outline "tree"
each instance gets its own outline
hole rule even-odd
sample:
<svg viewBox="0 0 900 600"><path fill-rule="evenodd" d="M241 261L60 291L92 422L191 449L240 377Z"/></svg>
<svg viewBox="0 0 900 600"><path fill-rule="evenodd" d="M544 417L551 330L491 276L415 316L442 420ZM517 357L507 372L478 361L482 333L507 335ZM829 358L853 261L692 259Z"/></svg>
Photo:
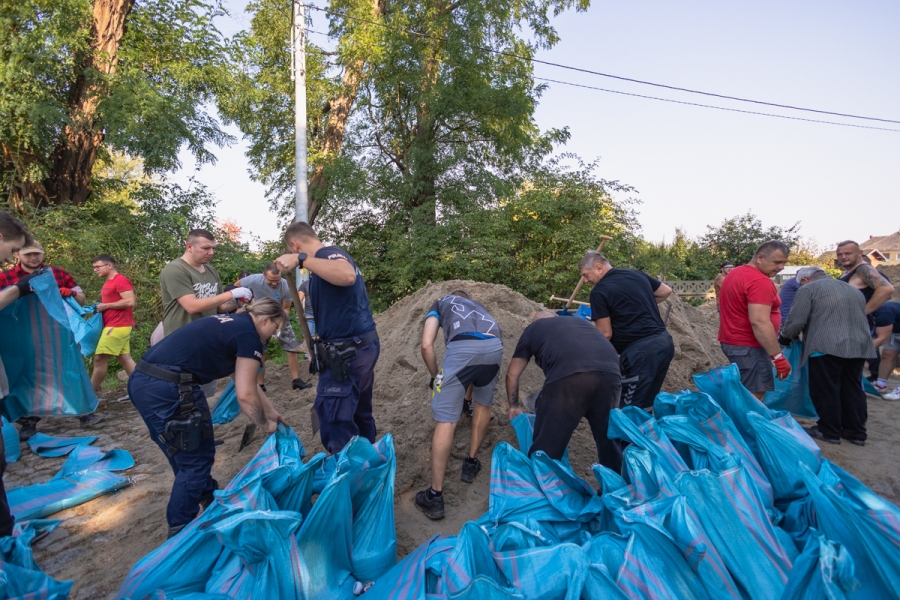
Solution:
<svg viewBox="0 0 900 600"><path fill-rule="evenodd" d="M792 248L797 246L802 239L799 233L800 227L799 222L785 228L775 226L764 228L761 221L754 215L748 212L747 214L727 219L718 227L707 226L708 232L699 238L700 242L708 247L711 252L723 260L729 260L738 265L747 263L753 258L753 254L756 248L763 243L770 240L778 240L782 241Z"/></svg>
<svg viewBox="0 0 900 600"><path fill-rule="evenodd" d="M106 150L118 150L142 158L145 169L158 173L178 166L177 152L186 144L201 163L215 160L206 146L231 141L204 108L222 87L225 69L223 40L211 21L224 12L220 0L152 0L136 3L132 0L21 0L0 4L0 63L5 67L0 73L0 188L15 207L85 203L94 189L93 167Z"/></svg>

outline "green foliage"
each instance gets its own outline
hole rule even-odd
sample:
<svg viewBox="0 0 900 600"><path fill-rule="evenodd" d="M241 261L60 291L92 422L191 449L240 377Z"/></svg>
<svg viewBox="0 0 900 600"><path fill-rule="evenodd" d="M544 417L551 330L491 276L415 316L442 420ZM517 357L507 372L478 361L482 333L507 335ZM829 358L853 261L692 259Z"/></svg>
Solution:
<svg viewBox="0 0 900 600"><path fill-rule="evenodd" d="M719 227L707 226L708 232L699 238L699 242L707 246L711 252L725 260L730 260L736 265L744 264L752 260L756 248L763 243L770 240L778 240L782 241L792 248L796 247L801 241L799 222L785 228L774 226L764 228L760 220L754 215L748 212L747 214L727 219Z"/></svg>

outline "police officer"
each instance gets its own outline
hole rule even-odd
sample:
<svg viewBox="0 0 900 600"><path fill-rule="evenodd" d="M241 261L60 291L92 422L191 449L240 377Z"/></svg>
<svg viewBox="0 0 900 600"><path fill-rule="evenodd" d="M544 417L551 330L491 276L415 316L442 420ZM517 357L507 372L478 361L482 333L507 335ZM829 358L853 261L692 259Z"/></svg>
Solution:
<svg viewBox="0 0 900 600"><path fill-rule="evenodd" d="M432 486L415 496L415 506L432 519L444 518L443 482L451 452L455 430L461 414L468 389L473 389L474 407L469 453L463 462L460 480L471 484L481 467L477 455L487 432L491 416L491 410L503 356L500 327L483 305L473 300L461 289L436 300L425 317L421 347L422 357L431 376L433 418L436 422L432 445ZM439 372L434 347L439 328L443 328L446 351Z"/></svg>
<svg viewBox="0 0 900 600"><path fill-rule="evenodd" d="M314 408L319 419L321 442L328 452L337 453L357 434L375 443L376 427L372 412L372 396L374 380L374 368L380 352L380 345L363 278L354 261L346 251L336 246L324 246L310 225L304 222L295 222L285 232L285 244L293 254L283 255L274 261L284 273L299 267L308 269L311 273L309 290L317 325L316 358L312 366L320 372Z"/></svg>
<svg viewBox="0 0 900 600"><path fill-rule="evenodd" d="M176 476L167 509L168 537L174 536L198 514L200 506L207 506L219 484L210 476L215 456L213 429L206 397L200 385L234 374L235 387L240 408L253 422L270 434L284 421L257 384L256 377L267 341L287 323L287 317L279 303L272 299L262 299L240 314L210 316L189 323L167 336L143 355L128 382L128 394L143 418L152 438L166 455Z"/></svg>

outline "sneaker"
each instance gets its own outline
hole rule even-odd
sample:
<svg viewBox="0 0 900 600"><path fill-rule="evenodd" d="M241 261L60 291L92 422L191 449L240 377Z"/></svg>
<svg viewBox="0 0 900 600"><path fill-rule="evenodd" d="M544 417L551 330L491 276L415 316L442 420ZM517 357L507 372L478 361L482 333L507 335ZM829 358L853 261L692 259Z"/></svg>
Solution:
<svg viewBox="0 0 900 600"><path fill-rule="evenodd" d="M95 412L88 415L83 416L79 418L82 427L85 428L98 424L103 421L107 418L103 415Z"/></svg>
<svg viewBox="0 0 900 600"><path fill-rule="evenodd" d="M23 423L22 422L19 432L19 437L21 441L26 441L37 433L36 428L36 422L28 421Z"/></svg>
<svg viewBox="0 0 900 600"><path fill-rule="evenodd" d="M831 444L840 445L842 441L838 438L829 438L824 436L819 430L817 426L814 426L809 428L804 428L805 430L811 438L824 441Z"/></svg>
<svg viewBox="0 0 900 600"><path fill-rule="evenodd" d="M181 524L183 525L171 526L168 528L167 539L170 539L175 536L179 534L184 528L186 524Z"/></svg>
<svg viewBox="0 0 900 600"><path fill-rule="evenodd" d="M885 391L889 388L886 384L881 386L875 381L876 382L872 382L873 387L880 393L886 392Z"/></svg>
<svg viewBox="0 0 900 600"><path fill-rule="evenodd" d="M267 393L267 390L265 385L261 384L259 386L262 391L266 393Z"/></svg>
<svg viewBox="0 0 900 600"><path fill-rule="evenodd" d="M303 380L302 378L297 378L292 380L292 389L297 390L304 390L312 387L312 384Z"/></svg>
<svg viewBox="0 0 900 600"><path fill-rule="evenodd" d="M463 462L460 478L462 482L471 483L474 481L475 477L482 467L480 461L476 458L470 462L468 456Z"/></svg>
<svg viewBox="0 0 900 600"><path fill-rule="evenodd" d="M436 496L430 499L428 497L428 490L424 490L417 493L415 497L415 504L416 508L423 512L429 519L436 520L444 518L445 514L444 509L444 501L443 496Z"/></svg>
<svg viewBox="0 0 900 600"><path fill-rule="evenodd" d="M891 393L882 394L882 398L889 400L900 400L900 386L897 386Z"/></svg>
<svg viewBox="0 0 900 600"><path fill-rule="evenodd" d="M473 416L474 410L473 400L466 400L464 399L462 411L462 415Z"/></svg>
<svg viewBox="0 0 900 600"><path fill-rule="evenodd" d="M852 444L859 446L865 446L865 440L852 439L848 438L844 438Z"/></svg>

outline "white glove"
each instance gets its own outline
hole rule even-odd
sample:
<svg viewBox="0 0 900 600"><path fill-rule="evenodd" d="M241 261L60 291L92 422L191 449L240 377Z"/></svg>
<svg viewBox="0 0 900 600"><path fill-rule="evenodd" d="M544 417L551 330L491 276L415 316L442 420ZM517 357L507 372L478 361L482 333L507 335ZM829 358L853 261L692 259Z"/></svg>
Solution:
<svg viewBox="0 0 900 600"><path fill-rule="evenodd" d="M233 289L232 288L231 292L235 300L242 299L247 300L251 300L253 295L250 289L245 287L237 287Z"/></svg>

